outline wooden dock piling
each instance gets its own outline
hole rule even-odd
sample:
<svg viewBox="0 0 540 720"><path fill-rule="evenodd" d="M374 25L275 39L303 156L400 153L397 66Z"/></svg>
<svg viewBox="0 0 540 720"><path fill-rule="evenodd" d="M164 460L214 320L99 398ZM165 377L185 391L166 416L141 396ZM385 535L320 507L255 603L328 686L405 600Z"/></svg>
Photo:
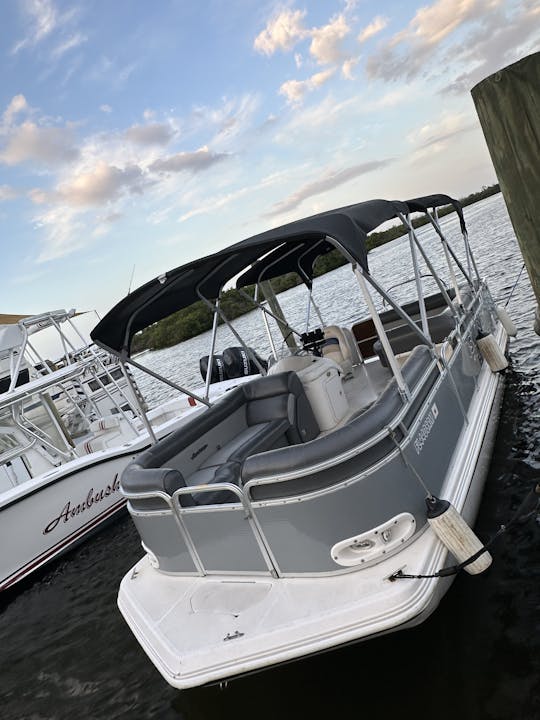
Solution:
<svg viewBox="0 0 540 720"><path fill-rule="evenodd" d="M540 51L502 69L478 83L471 91L487 144L506 204L538 303L534 329L540 336L540 80Z"/></svg>

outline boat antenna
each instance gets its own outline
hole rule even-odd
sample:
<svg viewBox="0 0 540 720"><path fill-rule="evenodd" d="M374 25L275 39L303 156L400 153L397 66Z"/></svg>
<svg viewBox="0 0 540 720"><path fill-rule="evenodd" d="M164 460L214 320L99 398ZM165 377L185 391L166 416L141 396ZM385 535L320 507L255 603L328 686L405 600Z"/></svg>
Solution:
<svg viewBox="0 0 540 720"><path fill-rule="evenodd" d="M127 294L129 295L131 291L131 287L133 280L135 269L135 265L134 263L132 270L129 283L128 290Z"/></svg>

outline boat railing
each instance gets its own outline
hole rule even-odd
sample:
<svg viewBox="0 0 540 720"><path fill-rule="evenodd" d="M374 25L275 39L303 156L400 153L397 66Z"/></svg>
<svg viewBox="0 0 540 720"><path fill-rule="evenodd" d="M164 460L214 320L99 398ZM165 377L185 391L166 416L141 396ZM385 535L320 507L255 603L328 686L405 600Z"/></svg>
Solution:
<svg viewBox="0 0 540 720"><path fill-rule="evenodd" d="M37 440L36 438L31 438L27 444L23 445L18 444L17 446L0 454L0 465L6 464L14 459L23 455L31 449L36 444Z"/></svg>
<svg viewBox="0 0 540 720"><path fill-rule="evenodd" d="M231 483L215 483L182 487L170 495L157 489L146 492L122 491L128 501L159 498L168 506L198 573L206 574L197 546L206 521L211 523L215 513L231 512L238 513L243 509L242 515L248 520L252 534L260 547L269 571L273 572L270 543L258 519L259 509L271 504L297 502L301 495L315 496L328 491L328 484L308 489L294 489L293 494L281 493L267 495L266 490L260 498L252 496L255 487L290 481L323 471L347 461L386 439L392 440L395 448L391 455L402 451L414 431L410 418L412 409L416 408L418 412L428 402L447 374L466 423L467 411L452 374L452 366L456 358L456 347L469 339L483 306L481 289L477 288L466 301L464 315L455 329L438 349L431 348L429 360L411 386L410 397L399 408L384 427L356 446L348 447L342 452L301 467L282 469L249 479L240 487ZM182 496L218 492L233 494L238 502L182 505ZM136 508L133 515L153 515L155 511ZM196 520L198 528L194 536L188 525ZM338 481L337 485L347 485L357 480L356 478ZM361 474L368 472L375 466L369 465ZM429 383L430 388L426 396L426 387Z"/></svg>
<svg viewBox="0 0 540 720"><path fill-rule="evenodd" d="M55 455L59 456L65 460L73 459L76 455L71 437L61 420L51 408L46 395L42 395L39 399L42 407L44 408L48 421L49 429L40 426L25 414L22 402L12 406L11 411L12 419L16 427L20 429L25 436L35 440L35 444L42 444Z"/></svg>
<svg viewBox="0 0 540 720"><path fill-rule="evenodd" d="M318 471L324 466L320 464L289 473L282 473L277 477L258 478L250 480L242 487L226 482L187 486L176 489L171 495L160 489L133 491L122 488L122 492L128 503L128 508L134 517L145 516L149 518L154 515L163 516L163 509L133 507L132 501L161 500L169 508L180 536L188 551L197 573L203 575L214 571L206 568L200 552L203 548L199 548L197 539L202 531L201 521L212 523L212 517L217 513L238 513L241 508L243 511L237 522L248 521L252 536L260 549L268 572L273 575L277 572L272 557L271 543L257 517L258 507L264 507L268 502L251 499L251 491L255 486L284 481ZM405 416L419 396L436 367L436 358L432 357L411 393L410 403L400 409L388 426L371 436L367 441L332 459L332 464L337 464L367 449L383 439L392 436L396 437L398 427L402 443L407 438L407 431L403 424ZM182 505L182 496L205 493L231 493L237 498L237 502L217 504ZM188 525L188 521L193 522L197 519L197 532L194 537ZM280 502L294 502L293 497L285 497ZM210 515L208 519L203 518L205 514ZM230 522L235 523L232 517ZM397 445L395 451L399 452Z"/></svg>
<svg viewBox="0 0 540 720"><path fill-rule="evenodd" d="M390 293L394 290L405 285L416 282L418 278L413 277L394 284L386 288L387 293ZM436 283L435 277L430 273L422 273L418 275L420 278L425 279L430 278ZM382 299L383 309L390 303L387 298L383 297ZM448 292L448 288L449 289L446 283L441 278L441 281L445 287Z"/></svg>
<svg viewBox="0 0 540 720"><path fill-rule="evenodd" d="M331 465L336 465L346 461L364 452L386 438L395 436L395 432L398 428L403 435L402 442L406 441L410 433L402 423L416 401L436 367L439 373L438 358L433 357L413 389L407 402L403 404L395 416L385 427L357 446L351 447L347 451L321 462L287 472L250 479L243 487L245 491L249 496L252 487L259 485L288 481L318 472L327 468Z"/></svg>
<svg viewBox="0 0 540 720"><path fill-rule="evenodd" d="M129 512L135 515L141 514L139 510L135 511L130 501L161 499L170 509L180 534L183 539L199 575L208 574L197 548L196 543L184 521L184 516L198 511L206 512L215 510L217 506L207 505L196 507L182 507L181 502L181 496L196 493L221 492L230 492L238 497L239 503L231 503L218 506L220 511L236 511L240 503L243 508L244 520L248 521L254 538L260 550L269 574L275 574L275 569L267 548L268 543L262 531L256 522L250 500L241 488L231 483L224 482L207 485L199 485L179 488L171 495L163 491L158 490L133 492L122 489L122 494L127 499Z"/></svg>
<svg viewBox="0 0 540 720"><path fill-rule="evenodd" d="M243 490L235 485L227 483L213 483L209 485L186 486L175 491L174 496L187 495L200 492L216 492L222 490L231 490L239 499L249 514L252 510L248 492L253 486L274 482L280 482L305 476L325 468L330 464L336 464L344 462L370 448L382 440L393 435L398 427L402 432L404 441L408 436L408 431L402 425L405 418L423 390L436 368L440 374L439 359L433 356L418 379L407 403L403 404L390 422L382 429L360 444L324 462L307 466L288 472L280 472L279 476L273 475L252 479L243 485ZM127 491L123 489L123 493L126 498L135 500L157 498L165 500L168 505L179 513L189 513L207 510L209 506L205 505L182 507L179 503L173 504L170 495L159 490L140 492ZM227 509L227 504L217 505L222 509Z"/></svg>

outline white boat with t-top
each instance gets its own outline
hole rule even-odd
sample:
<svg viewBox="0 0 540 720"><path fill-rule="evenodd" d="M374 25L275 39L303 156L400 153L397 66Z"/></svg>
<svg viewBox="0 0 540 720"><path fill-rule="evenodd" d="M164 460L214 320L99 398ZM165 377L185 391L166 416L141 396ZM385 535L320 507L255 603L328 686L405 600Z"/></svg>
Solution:
<svg viewBox="0 0 540 720"><path fill-rule="evenodd" d="M133 292L106 315L91 334L96 343L129 364L130 341L137 331L200 299L213 310L215 320L209 355L203 363L208 387L227 382L226 354L240 353L252 378L193 413L184 427L146 449L122 474L121 487L146 554L124 577L118 595L119 608L143 649L168 682L179 689L219 681L419 623L435 609L460 567L477 574L490 565L491 558L471 529L478 509L498 418L508 337L486 283L477 272L460 203L443 194L403 202L374 200L309 217L247 239L217 253L175 269ZM369 272L366 235L388 221L400 221L408 235L412 296L401 302ZM349 298L359 315L353 325L325 324L323 302L314 303L312 289L316 259L335 249L343 254L356 278L359 292ZM232 281L261 311L273 353L266 363L243 340L220 308L221 289ZM283 317L269 279L295 270L307 287L306 328L295 327ZM457 214L463 235L459 244L448 242L437 216L440 207L449 205ZM241 347L221 353L216 346L217 318L229 324ZM433 230L433 237L419 241L410 217L421 212Z"/></svg>
<svg viewBox="0 0 540 720"><path fill-rule="evenodd" d="M87 342L74 321L75 311L59 310L32 316L0 316L0 544L2 548L0 563L0 591L10 587L95 532L125 507L125 500L120 493L119 477L124 467L155 440L180 426L194 409L196 401L185 395L172 399L149 411L130 370L107 352ZM61 348L62 355L53 362L43 358L39 346L40 336L47 332L55 334L55 347Z"/></svg>

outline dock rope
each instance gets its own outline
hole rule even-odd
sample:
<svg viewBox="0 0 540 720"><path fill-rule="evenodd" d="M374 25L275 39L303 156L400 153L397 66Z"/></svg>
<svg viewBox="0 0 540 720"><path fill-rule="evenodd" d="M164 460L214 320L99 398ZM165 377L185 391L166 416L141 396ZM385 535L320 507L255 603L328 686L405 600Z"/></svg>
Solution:
<svg viewBox="0 0 540 720"><path fill-rule="evenodd" d="M523 263L519 272L516 280L504 305L505 309L507 307L514 292L517 286L523 271L525 267L525 263Z"/></svg>
<svg viewBox="0 0 540 720"><path fill-rule="evenodd" d="M501 525L498 530L490 540L478 551L461 563L441 569L433 574L410 574L404 573L401 569L389 577L388 579L393 582L400 579L426 579L447 577L457 574L467 566L472 563L492 546L498 538L508 530L518 523L522 524L530 519L534 517L538 518L540 511L540 482L537 482L527 494L522 502L507 524Z"/></svg>

